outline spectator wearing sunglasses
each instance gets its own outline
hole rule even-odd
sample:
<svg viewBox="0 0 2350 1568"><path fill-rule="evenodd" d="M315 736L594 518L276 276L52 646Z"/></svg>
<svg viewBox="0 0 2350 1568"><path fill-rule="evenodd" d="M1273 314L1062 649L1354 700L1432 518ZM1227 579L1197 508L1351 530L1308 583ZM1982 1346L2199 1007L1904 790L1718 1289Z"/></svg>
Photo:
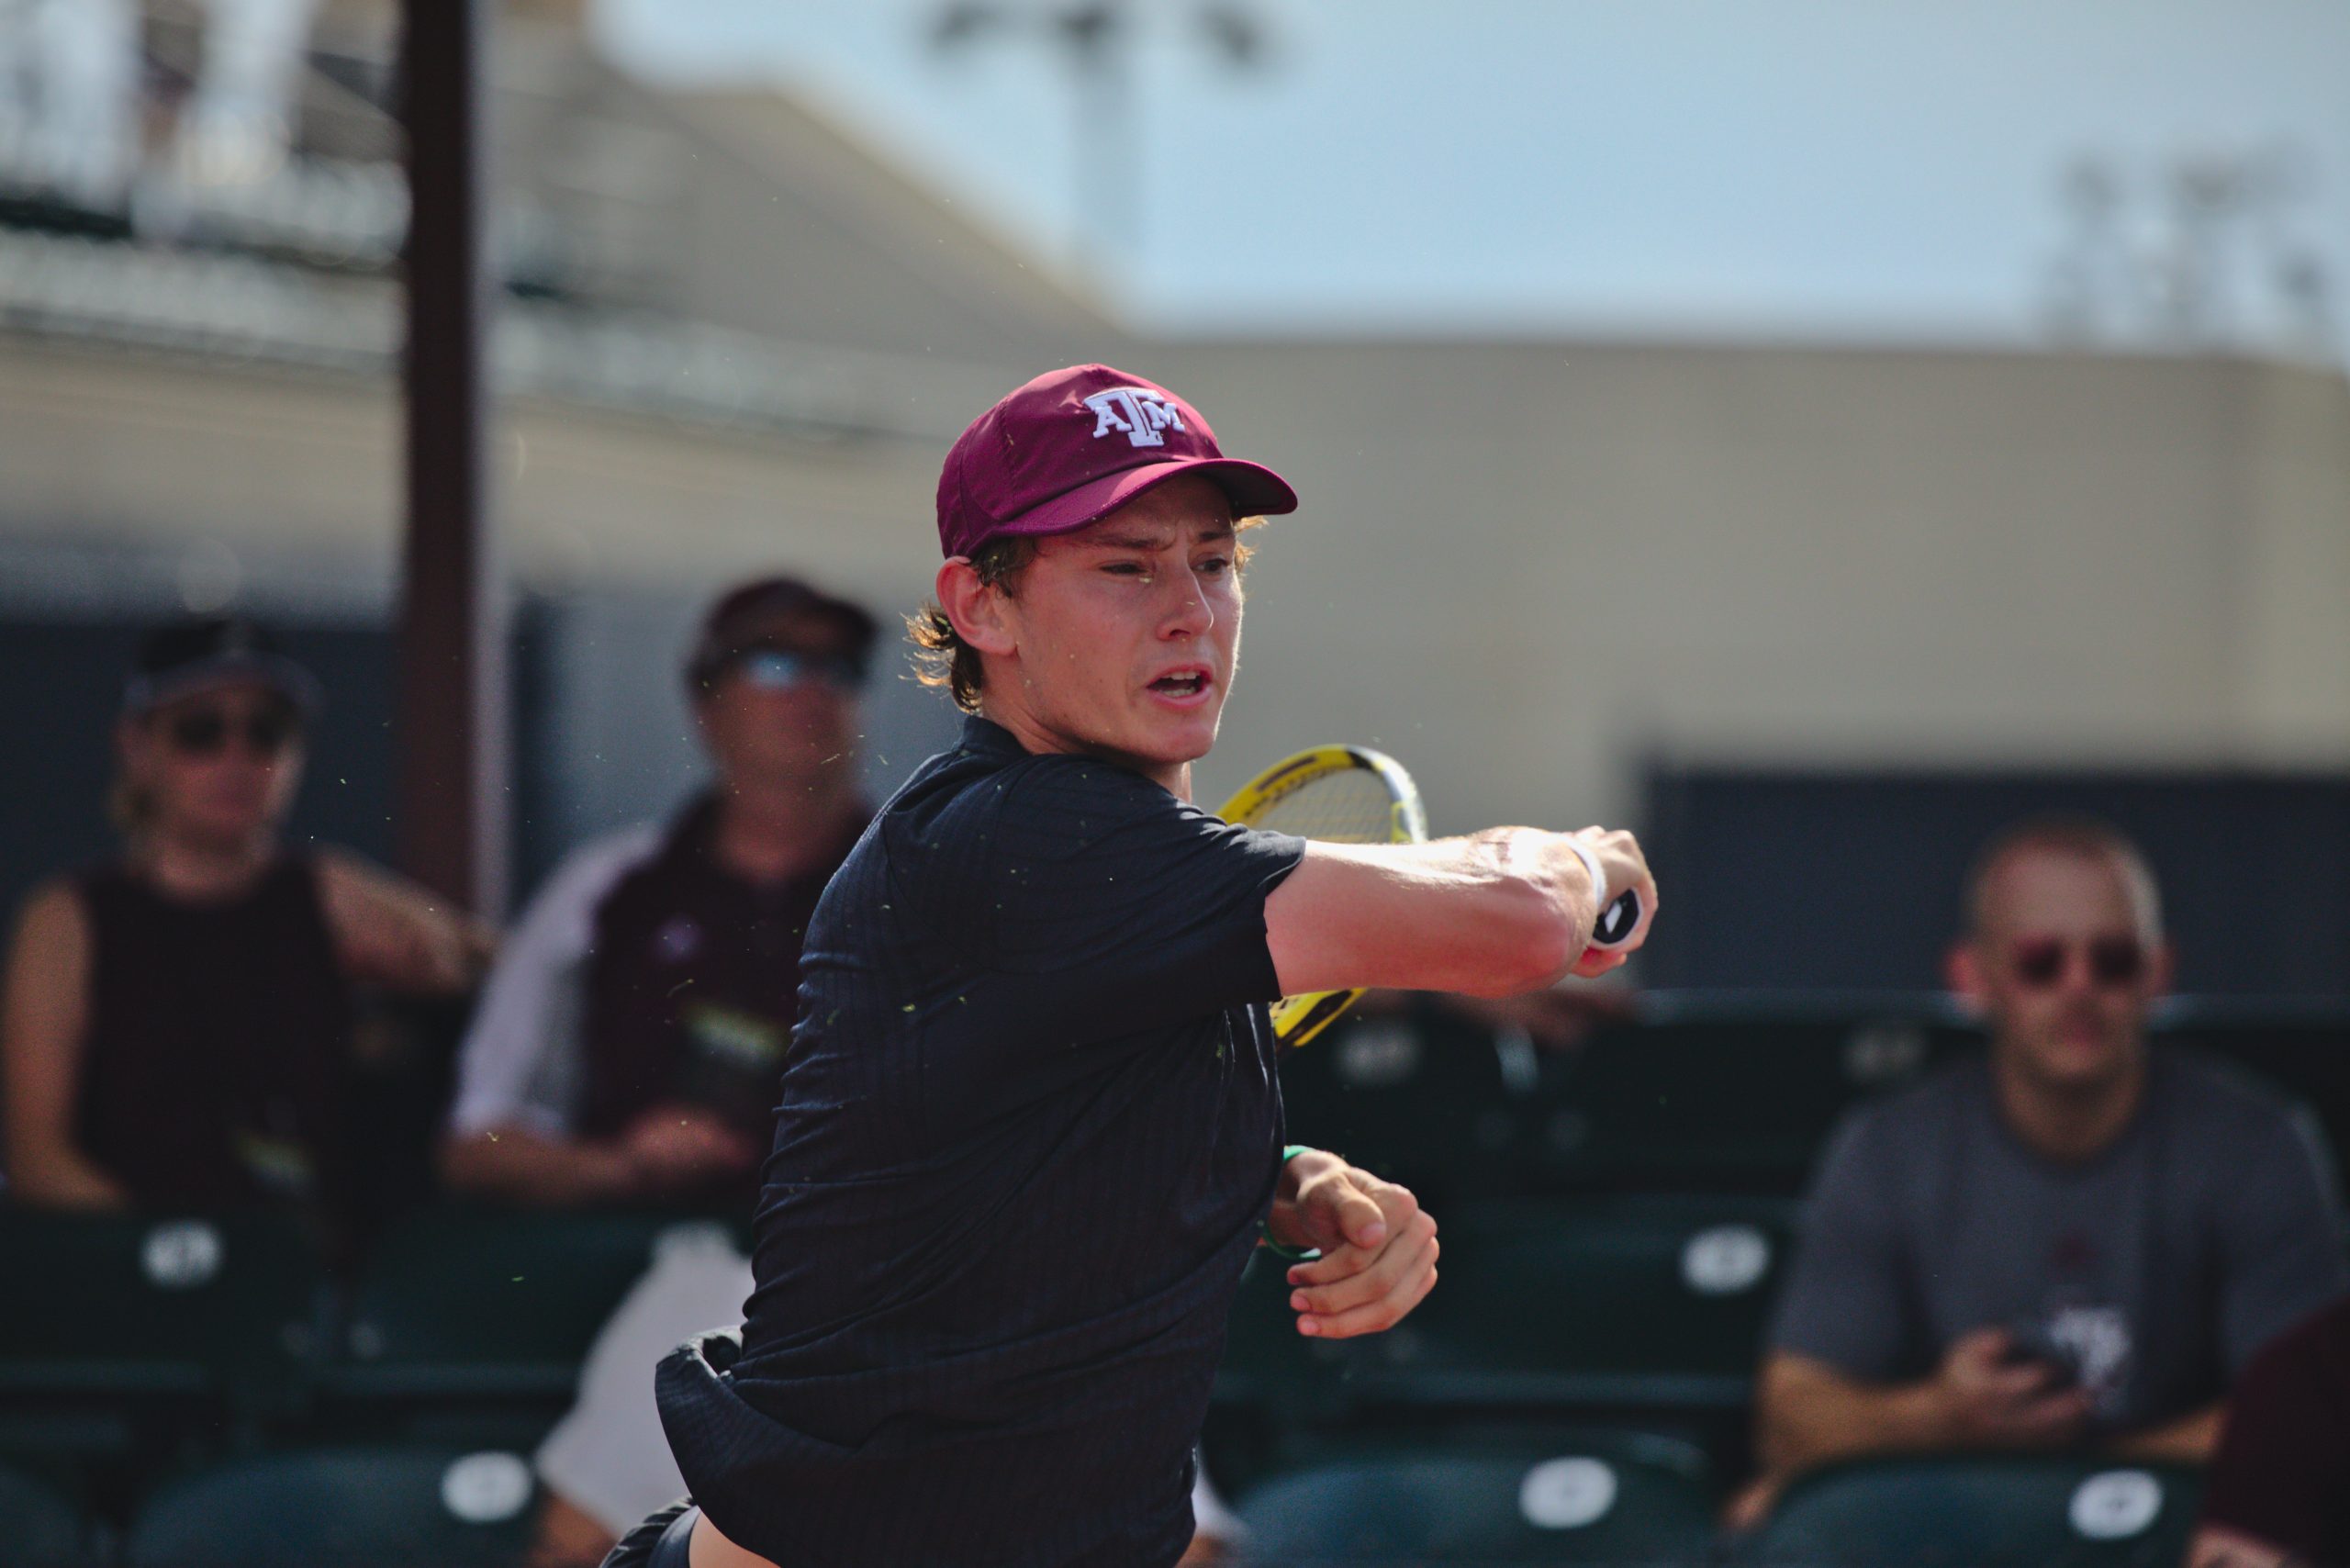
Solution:
<svg viewBox="0 0 2350 1568"><path fill-rule="evenodd" d="M584 846L555 868L510 935L464 1047L458 1095L442 1164L449 1183L470 1193L532 1205L716 1204L746 1214L756 1164L766 1152L784 1050L795 1015L800 938L818 895L870 816L855 765L858 699L877 627L866 610L793 578L778 577L739 587L711 608L686 666L686 685L714 779L666 824L643 824Z"/></svg>
<svg viewBox="0 0 2350 1568"><path fill-rule="evenodd" d="M508 939L466 1040L442 1167L451 1187L494 1200L535 1206L651 1205L747 1217L771 1135L785 1049L796 1015L801 937L819 895L871 816L856 766L859 700L878 629L867 610L797 579L778 576L735 588L710 608L685 666L685 686L714 777L667 824L643 824L581 846L553 872ZM684 1336L739 1317L752 1283L748 1261L722 1238L686 1234L665 1247L590 1354L576 1407L543 1446L538 1463L548 1497L535 1562L598 1562L619 1533L684 1490L657 1420L649 1369Z"/></svg>
<svg viewBox="0 0 2350 1568"><path fill-rule="evenodd" d="M23 909L9 957L0 1027L9 1193L16 1201L54 1207L215 1209L280 1199L317 1204L331 1215L348 1193L342 1129L356 983L420 993L458 992L472 984L488 950L487 934L419 889L341 849L286 850L278 836L302 775L305 733L320 702L318 682L259 626L238 619L211 619L163 627L143 639L115 730L118 771L110 808L126 843L120 857L37 889Z"/></svg>
<svg viewBox="0 0 2350 1568"><path fill-rule="evenodd" d="M1785 1477L1820 1462L1884 1451L1955 1449L2099 1450L2118 1456L2199 1462L2216 1444L2227 1387L2266 1341L2345 1287L2327 1158L2307 1119L2211 1060L2147 1040L2147 1017L2172 974L2154 880L2139 849L2109 826L2069 819L2027 823L1989 846L1969 880L1965 931L1948 958L1951 985L1987 1023L1989 1052L1850 1117L1832 1141L1809 1203L1804 1238L1773 1324L1758 1390L1758 1451L1766 1477L1740 1512L1754 1518Z"/></svg>

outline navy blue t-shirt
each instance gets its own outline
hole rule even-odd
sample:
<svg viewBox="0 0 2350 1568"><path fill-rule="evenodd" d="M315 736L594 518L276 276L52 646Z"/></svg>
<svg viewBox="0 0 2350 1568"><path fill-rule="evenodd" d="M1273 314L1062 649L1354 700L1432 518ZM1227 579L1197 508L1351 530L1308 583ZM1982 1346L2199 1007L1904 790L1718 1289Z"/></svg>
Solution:
<svg viewBox="0 0 2350 1568"><path fill-rule="evenodd" d="M789 1568L1157 1568L1178 1558L1191 1535L1190 1463L1236 1288L1277 1182L1283 1133L1267 1002L1279 993L1264 926L1265 899L1303 857L1303 840L1230 826L1137 774L1086 757L1031 756L1003 729L974 718L957 749L929 761L877 817L820 900L803 949L800 1002L755 1228L755 1279L741 1347L690 1345L662 1365L664 1424L693 1495L730 1539Z"/></svg>

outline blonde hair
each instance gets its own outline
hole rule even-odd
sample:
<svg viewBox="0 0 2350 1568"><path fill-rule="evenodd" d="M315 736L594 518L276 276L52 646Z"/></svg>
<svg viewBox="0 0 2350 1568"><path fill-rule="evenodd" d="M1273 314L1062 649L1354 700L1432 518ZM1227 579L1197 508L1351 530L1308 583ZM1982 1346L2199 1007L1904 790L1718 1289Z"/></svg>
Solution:
<svg viewBox="0 0 2350 1568"><path fill-rule="evenodd" d="M946 689L960 710L976 714L984 681L979 654L962 640L944 609L934 600L907 618L908 636L914 648L915 680L925 686ZM985 543L969 559L982 587L1001 589L1008 598L1015 595L1018 574L1035 557L1036 542L1033 536L1004 535ZM1235 571L1245 568L1254 552L1246 542L1236 542L1234 555ZM1259 527L1266 520L1259 515L1237 520L1236 532Z"/></svg>

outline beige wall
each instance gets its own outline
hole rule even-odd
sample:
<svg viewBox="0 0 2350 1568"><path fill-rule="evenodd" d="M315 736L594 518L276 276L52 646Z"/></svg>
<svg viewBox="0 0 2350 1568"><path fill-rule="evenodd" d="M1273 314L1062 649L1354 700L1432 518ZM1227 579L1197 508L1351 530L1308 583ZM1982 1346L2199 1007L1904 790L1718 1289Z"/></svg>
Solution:
<svg viewBox="0 0 2350 1568"><path fill-rule="evenodd" d="M98 542L170 551L217 539L263 573L286 561L343 590L386 588L397 553L398 412L391 387L342 377L237 372L46 349L0 338L0 530L22 538ZM654 591L696 591L712 580L797 561L816 563L847 587L896 599L922 591L934 454L908 442L796 440L691 432L674 424L527 402L507 409L493 443L498 500L516 575L535 588L639 586Z"/></svg>
<svg viewBox="0 0 2350 1568"><path fill-rule="evenodd" d="M2338 375L2228 362L1628 346L1194 344L1136 349L1128 368L1170 382L1209 411L1231 449L1280 465L1308 504L1264 535L1244 674L1205 793L1290 746L1334 737L1385 744L1419 773L1439 827L1504 819L1570 823L1628 813L1643 758L2033 765L2178 762L2350 766L2350 390ZM22 536L129 542L166 551L214 537L252 560L382 583L394 553L394 411L386 388L0 343L0 527ZM533 405L511 410L498 438L500 491L519 574L537 585L685 596L741 572L796 562L882 604L912 604L931 575L930 503L938 452L919 442L822 442L701 434L669 424Z"/></svg>
<svg viewBox="0 0 2350 1568"><path fill-rule="evenodd" d="M1255 578L1250 656L1225 750L1256 757L1295 739L1381 737L1420 774L1437 822L1457 827L1498 817L1578 821L1627 810L1642 758L2046 765L2190 762L2350 764L2350 393L2338 376L2232 363L1817 351L1413 344L1295 347L1205 345L1147 354L1145 363L1210 410L1230 446L1284 466L1308 506L1270 531Z"/></svg>

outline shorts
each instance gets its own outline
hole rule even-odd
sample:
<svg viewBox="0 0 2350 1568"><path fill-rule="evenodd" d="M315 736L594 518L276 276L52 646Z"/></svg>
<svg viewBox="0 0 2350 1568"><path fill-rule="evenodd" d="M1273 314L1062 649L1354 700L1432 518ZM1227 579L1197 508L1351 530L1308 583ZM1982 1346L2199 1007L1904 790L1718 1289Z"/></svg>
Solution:
<svg viewBox="0 0 2350 1568"><path fill-rule="evenodd" d="M600 1331L582 1370L575 1406L539 1447L533 1464L542 1484L618 1537L688 1489L670 1451L655 1401L653 1368L681 1341L714 1325L740 1322L743 1304L755 1286L752 1267L720 1226L684 1225L674 1227L655 1244L652 1264Z"/></svg>
<svg viewBox="0 0 2350 1568"><path fill-rule="evenodd" d="M654 1513L622 1536L604 1560L602 1568L688 1568L690 1538L699 1512L688 1497L680 1500Z"/></svg>

